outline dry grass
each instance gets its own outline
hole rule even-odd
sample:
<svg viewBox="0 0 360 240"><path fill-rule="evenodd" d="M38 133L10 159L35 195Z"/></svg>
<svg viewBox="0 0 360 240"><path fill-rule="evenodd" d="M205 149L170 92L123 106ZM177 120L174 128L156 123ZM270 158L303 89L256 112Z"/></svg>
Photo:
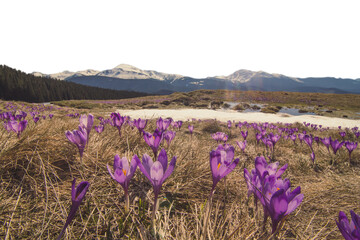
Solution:
<svg viewBox="0 0 360 240"><path fill-rule="evenodd" d="M129 187L131 207L129 215L125 215L123 191L120 185L112 180L106 168L106 164L112 164L115 154L129 158L136 154L141 157L145 152L152 156L151 150L135 129L125 126L120 138L115 128L107 125L104 132L100 135L93 130L81 164L76 147L66 140L64 131L78 128L78 120L64 116L58 112L52 120L41 120L36 126L32 121L18 140L14 134L9 134L2 128L0 132L0 221L0 239L55 239L63 226L71 206L71 183L73 178L89 181L91 186L74 220L67 229L64 239L154 239L150 226L150 218L153 194L148 180L138 170ZM330 156L324 146L315 146L316 160L319 166L315 171L312 166L308 146L281 140L276 146L276 159L282 165L286 163L290 166L284 175L291 180L293 188L300 185L304 196L304 201L296 211L289 216L279 235L280 239L337 239L342 238L335 223L339 210L345 211L348 216L350 209L360 213L360 152L357 148L352 155L354 163L351 167L347 163L347 153L342 148L336 157L335 163L330 166ZM192 138L188 134L186 121L171 144L167 154L171 157L177 155L177 163L173 174L166 180L161 192L161 202L157 215L158 239L199 239L204 206L212 185L209 163L209 152L217 146L209 132L221 130L229 134L225 124L206 122L190 122L195 126ZM210 221L209 239L267 239L270 235L270 221L266 223L264 233L262 223L262 210L256 213L252 197L248 200L246 183L243 177L243 168L253 169L254 158L265 153L263 145L255 147L255 133L249 129L248 144L245 154L241 153L235 142L242 140L239 129L232 128L229 143L236 147L236 155L241 161L234 171L227 176L225 188L224 180L220 181L215 193ZM145 130L152 131L156 128L154 119ZM337 130L325 132L319 136L337 135Z"/></svg>

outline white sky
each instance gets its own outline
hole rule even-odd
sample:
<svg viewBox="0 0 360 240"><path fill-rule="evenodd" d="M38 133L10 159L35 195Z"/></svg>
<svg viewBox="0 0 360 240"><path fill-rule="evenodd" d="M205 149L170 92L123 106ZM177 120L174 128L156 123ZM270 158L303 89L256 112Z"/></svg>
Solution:
<svg viewBox="0 0 360 240"><path fill-rule="evenodd" d="M171 0L158 1L148 0L106 0L102 1L80 0L1 0L0 5L0 63L27 72L39 71L45 73L54 73L66 70L75 71L88 69L103 70L112 68L121 63L129 64L142 69L179 74L194 77L203 77L221 75L228 75L240 69L257 70L297 77L325 77L360 78L360 0L236 0L232 1Z"/></svg>

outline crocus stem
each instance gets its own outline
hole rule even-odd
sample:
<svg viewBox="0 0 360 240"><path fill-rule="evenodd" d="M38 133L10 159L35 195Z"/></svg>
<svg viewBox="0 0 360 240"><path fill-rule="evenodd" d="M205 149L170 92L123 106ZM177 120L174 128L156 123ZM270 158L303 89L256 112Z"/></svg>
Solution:
<svg viewBox="0 0 360 240"><path fill-rule="evenodd" d="M257 225L258 215L258 210L257 201L256 197L254 197L254 201L255 211L255 215L254 213L255 217L255 222Z"/></svg>
<svg viewBox="0 0 360 240"><path fill-rule="evenodd" d="M67 225L65 225L60 233L60 234L57 239L58 240L60 240L64 233L66 229Z"/></svg>
<svg viewBox="0 0 360 240"><path fill-rule="evenodd" d="M72 205L71 209L64 226L57 239L58 240L60 240L64 233L65 233L66 229L70 223L72 221L79 206L79 205L76 206Z"/></svg>
<svg viewBox="0 0 360 240"><path fill-rule="evenodd" d="M207 227L211 211L212 203L212 199L214 191L214 187L213 187L210 194L205 211L203 225L201 240L205 240L206 239L207 231Z"/></svg>
<svg viewBox="0 0 360 240"><path fill-rule="evenodd" d="M157 205L158 200L158 196L159 195L155 194L153 207L152 218L152 222L151 220L153 231L154 229L154 233L156 233L156 225L155 227L156 215L157 207L158 203Z"/></svg>
<svg viewBox="0 0 360 240"><path fill-rule="evenodd" d="M226 197L227 195L227 186L226 175L224 178L225 191Z"/></svg>
<svg viewBox="0 0 360 240"><path fill-rule="evenodd" d="M349 163L351 166L351 153L349 153Z"/></svg>
<svg viewBox="0 0 360 240"><path fill-rule="evenodd" d="M271 161L274 161L275 160L275 156L274 152L275 146L273 145L272 153L272 157Z"/></svg>
<svg viewBox="0 0 360 240"><path fill-rule="evenodd" d="M129 210L129 203L130 205L129 199L129 195L127 191L125 191L125 214L128 214Z"/></svg>

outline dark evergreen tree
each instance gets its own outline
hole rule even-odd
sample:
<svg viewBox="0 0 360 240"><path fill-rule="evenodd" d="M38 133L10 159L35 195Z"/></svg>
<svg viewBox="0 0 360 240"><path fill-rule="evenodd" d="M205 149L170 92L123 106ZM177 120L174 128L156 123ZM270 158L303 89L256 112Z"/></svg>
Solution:
<svg viewBox="0 0 360 240"><path fill-rule="evenodd" d="M0 99L7 100L15 100L31 102L45 102L76 99L76 100L85 99L118 99L138 97L149 95L144 93L125 91L120 91L86 86L70 82L50 78L40 77L35 77L34 75L25 73L11 68L4 65L0 65Z"/></svg>

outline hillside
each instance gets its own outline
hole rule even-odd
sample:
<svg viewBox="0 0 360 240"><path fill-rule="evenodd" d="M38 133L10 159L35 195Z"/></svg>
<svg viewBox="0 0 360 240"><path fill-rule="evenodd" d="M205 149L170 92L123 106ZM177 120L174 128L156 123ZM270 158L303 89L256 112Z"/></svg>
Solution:
<svg viewBox="0 0 360 240"><path fill-rule="evenodd" d="M119 91L87 86L69 82L57 80L45 77L37 77L32 74L27 74L18 70L8 67L4 65L0 65L0 99L7 100L14 100L32 102L44 102L75 99L117 99L139 97L148 95L148 94L137 92L123 91Z"/></svg>
<svg viewBox="0 0 360 240"><path fill-rule="evenodd" d="M38 76L48 76L63 80L77 83L85 85L111 89L118 90L139 91L156 94L163 93L169 93L177 91L186 92L202 89L208 89L247 90L270 91L307 92L330 93L340 93L338 94L351 93L360 94L360 81L356 79L339 79L330 77L318 78L301 78L291 77L280 74L272 74L261 71L239 70L227 76L219 76L203 78L195 78L173 74L168 74L150 70L142 70L133 66L121 64L114 68L102 71L92 70L87 70L75 72L64 71L64 72L49 75L38 73L32 73Z"/></svg>

